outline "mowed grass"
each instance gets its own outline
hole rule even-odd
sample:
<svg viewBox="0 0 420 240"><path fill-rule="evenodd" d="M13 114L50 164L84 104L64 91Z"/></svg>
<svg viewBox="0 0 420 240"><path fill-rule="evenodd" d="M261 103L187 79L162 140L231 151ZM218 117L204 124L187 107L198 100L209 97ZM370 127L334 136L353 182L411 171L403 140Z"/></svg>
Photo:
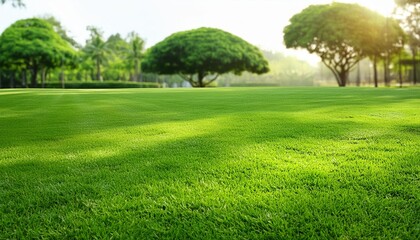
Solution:
<svg viewBox="0 0 420 240"><path fill-rule="evenodd" d="M33 238L78 239L284 239L420 239L420 89L322 88L227 88L223 89L151 89L129 90L0 90L0 239L29 239Z"/></svg>

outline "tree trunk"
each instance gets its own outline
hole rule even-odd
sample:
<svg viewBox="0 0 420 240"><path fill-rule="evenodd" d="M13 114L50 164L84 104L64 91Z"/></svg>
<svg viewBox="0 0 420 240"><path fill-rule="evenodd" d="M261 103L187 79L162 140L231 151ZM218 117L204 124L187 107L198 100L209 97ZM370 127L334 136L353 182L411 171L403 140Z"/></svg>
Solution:
<svg viewBox="0 0 420 240"><path fill-rule="evenodd" d="M204 73L200 72L199 74L198 72L198 87L202 88L205 87L204 81L203 81L205 76Z"/></svg>
<svg viewBox="0 0 420 240"><path fill-rule="evenodd" d="M413 47L412 51L413 59L413 84L416 85L417 83L417 65L416 58L417 52L416 47Z"/></svg>
<svg viewBox="0 0 420 240"><path fill-rule="evenodd" d="M103 80L102 81L101 71L100 62L98 58L96 61L96 63L97 77L96 75L97 80L102 82Z"/></svg>
<svg viewBox="0 0 420 240"><path fill-rule="evenodd" d="M361 83L361 71L360 62L358 62L357 65L357 73L356 86L360 87Z"/></svg>
<svg viewBox="0 0 420 240"><path fill-rule="evenodd" d="M10 88L14 88L15 86L15 73L11 73L10 76Z"/></svg>
<svg viewBox="0 0 420 240"><path fill-rule="evenodd" d="M135 68L134 80L137 82L139 81L139 64L137 59L134 60Z"/></svg>
<svg viewBox="0 0 420 240"><path fill-rule="evenodd" d="M377 63L377 58L375 55L373 62L374 78L374 82L375 88L378 88L378 78Z"/></svg>
<svg viewBox="0 0 420 240"><path fill-rule="evenodd" d="M341 70L343 71L339 72L339 78L340 80L338 84L339 84L339 87L346 87L346 84L348 80L349 75L348 71Z"/></svg>
<svg viewBox="0 0 420 240"><path fill-rule="evenodd" d="M345 87L346 85L346 78L348 77L348 73L341 68L341 71L337 70L338 69L332 66L331 66L323 59L322 61L327 68L330 69L334 76L337 82L339 87Z"/></svg>
<svg viewBox="0 0 420 240"><path fill-rule="evenodd" d="M37 86L37 80L38 70L35 66L32 70L31 81L31 86L32 88L36 88Z"/></svg>
<svg viewBox="0 0 420 240"><path fill-rule="evenodd" d="M384 58L383 66L384 68L383 72L384 70L383 74L384 80L384 85L387 86L388 86L387 80L388 82L387 77L386 68L387 70L386 63L386 59Z"/></svg>
<svg viewBox="0 0 420 240"><path fill-rule="evenodd" d="M64 70L62 66L60 73L60 79L61 85L64 90L65 87L65 81Z"/></svg>
<svg viewBox="0 0 420 240"><path fill-rule="evenodd" d="M390 77L389 70L390 72L389 65L389 58L388 53L384 58L384 82L387 87L391 86L390 85Z"/></svg>
<svg viewBox="0 0 420 240"><path fill-rule="evenodd" d="M27 74L26 70L23 70L22 73L22 87L27 87Z"/></svg>
<svg viewBox="0 0 420 240"><path fill-rule="evenodd" d="M60 72L60 78L61 88L64 88L64 80L65 76L64 73L64 69L65 68L61 67Z"/></svg>
<svg viewBox="0 0 420 240"><path fill-rule="evenodd" d="M401 56L401 52L400 50L398 57L399 62L398 67L399 76L400 88L404 87L403 86L402 71Z"/></svg>
<svg viewBox="0 0 420 240"><path fill-rule="evenodd" d="M42 88L45 88L46 72L46 68L44 67L43 69L42 67L41 74Z"/></svg>

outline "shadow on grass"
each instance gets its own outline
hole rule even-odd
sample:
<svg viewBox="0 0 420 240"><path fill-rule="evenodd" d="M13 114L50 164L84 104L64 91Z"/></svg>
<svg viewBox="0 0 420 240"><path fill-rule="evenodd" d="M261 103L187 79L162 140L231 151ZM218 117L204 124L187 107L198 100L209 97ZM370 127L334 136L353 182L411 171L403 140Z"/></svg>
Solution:
<svg viewBox="0 0 420 240"><path fill-rule="evenodd" d="M0 140L0 149L11 147L22 146L39 142L40 146L45 141L57 141L79 135L93 133L111 129L170 122L178 122L221 117L228 115L247 115L271 113L279 113L277 117L280 122L283 114L287 117L292 114L303 113L321 114L339 112L343 115L343 109L349 109L350 114L355 109L360 108L367 112L371 109L382 110L386 106L419 100L417 89L382 89L378 91L374 89L300 88L274 88L252 89L244 88L242 89L218 89L158 90L112 90L30 91L26 94L12 94L0 95L2 105L0 109L0 129L2 133Z"/></svg>

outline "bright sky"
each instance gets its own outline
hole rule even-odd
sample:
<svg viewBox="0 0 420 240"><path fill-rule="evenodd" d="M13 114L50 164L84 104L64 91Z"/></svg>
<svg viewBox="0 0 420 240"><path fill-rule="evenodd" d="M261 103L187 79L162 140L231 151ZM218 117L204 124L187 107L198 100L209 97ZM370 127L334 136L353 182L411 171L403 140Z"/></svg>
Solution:
<svg viewBox="0 0 420 240"><path fill-rule="evenodd" d="M314 62L318 58L310 57L302 51L285 50L282 38L282 32L291 17L309 5L331 3L333 0L122 0L114 1L92 0L23 0L27 8L12 8L10 3L0 6L0 33L17 20L36 16L51 15L60 20L62 24L78 42L84 44L89 35L85 27L92 25L101 28L107 37L111 34L119 33L125 36L132 31L139 33L141 37L145 39L148 48L174 32L192 29L205 26L219 28L232 33L265 50L280 51ZM353 2L357 3L388 16L394 8L394 0L342 0L339 2Z"/></svg>

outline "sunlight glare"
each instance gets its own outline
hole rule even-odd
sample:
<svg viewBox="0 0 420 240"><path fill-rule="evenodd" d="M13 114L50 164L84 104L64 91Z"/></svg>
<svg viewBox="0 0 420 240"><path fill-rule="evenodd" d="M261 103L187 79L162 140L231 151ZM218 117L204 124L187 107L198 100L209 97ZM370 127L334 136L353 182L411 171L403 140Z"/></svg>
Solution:
<svg viewBox="0 0 420 240"><path fill-rule="evenodd" d="M346 1L337 1L339 2L343 2L356 3L366 7L381 14L385 16L391 16L396 5L395 4L394 0L372 0L368 1L364 0L348 0Z"/></svg>

